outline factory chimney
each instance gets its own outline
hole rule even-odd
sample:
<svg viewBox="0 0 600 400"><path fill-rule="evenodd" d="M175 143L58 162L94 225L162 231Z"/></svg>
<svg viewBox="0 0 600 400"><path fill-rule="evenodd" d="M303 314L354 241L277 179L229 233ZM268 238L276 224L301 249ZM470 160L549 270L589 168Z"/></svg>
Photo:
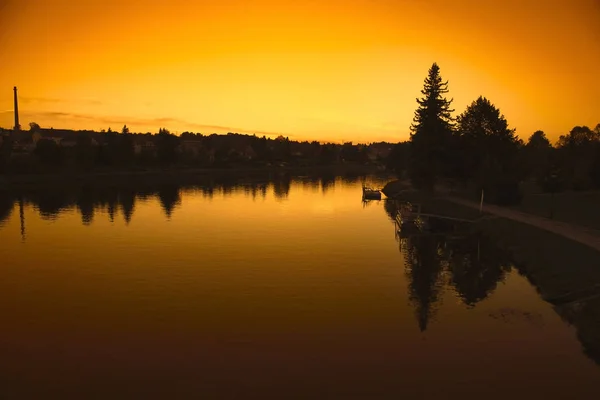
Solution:
<svg viewBox="0 0 600 400"><path fill-rule="evenodd" d="M20 131L19 117L18 108L17 88L16 86L15 86L13 90L14 90L14 115L15 123L14 130L16 131Z"/></svg>

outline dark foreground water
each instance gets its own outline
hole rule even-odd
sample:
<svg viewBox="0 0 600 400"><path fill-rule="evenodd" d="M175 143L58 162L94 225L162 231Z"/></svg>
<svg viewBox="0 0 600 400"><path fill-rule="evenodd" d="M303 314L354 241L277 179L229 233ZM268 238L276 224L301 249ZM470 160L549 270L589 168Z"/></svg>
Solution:
<svg viewBox="0 0 600 400"><path fill-rule="evenodd" d="M583 352L574 328L567 324L512 265L510 256L482 237L465 232L399 238L384 202L361 203L361 179L283 177L259 182L212 183L187 189L165 184L157 188L82 189L75 192L44 190L14 198L3 195L0 207L0 399L174 398L231 399L253 398L470 399L522 398L593 399L600 393L600 367Z"/></svg>

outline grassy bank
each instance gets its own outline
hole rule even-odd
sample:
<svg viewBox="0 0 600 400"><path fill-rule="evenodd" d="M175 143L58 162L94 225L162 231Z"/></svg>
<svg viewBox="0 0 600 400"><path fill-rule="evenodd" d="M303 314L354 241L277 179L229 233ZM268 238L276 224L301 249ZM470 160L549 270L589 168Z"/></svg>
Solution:
<svg viewBox="0 0 600 400"><path fill-rule="evenodd" d="M600 229L600 212L598 208L600 205L600 191L588 191L586 192L570 192L558 193L553 196L549 194L529 194L524 196L522 203L514 208L520 211L549 218L553 209L553 219L596 229Z"/></svg>
<svg viewBox="0 0 600 400"><path fill-rule="evenodd" d="M600 205L600 191L564 192L553 195L530 189L531 184L527 183L523 190L523 197L521 203L515 206L507 207L508 208L546 218L552 217L555 220L590 228L596 229L600 229L600 212L597 210ZM452 191L452 195L467 200L479 203L481 194L469 189L470 190L456 190Z"/></svg>

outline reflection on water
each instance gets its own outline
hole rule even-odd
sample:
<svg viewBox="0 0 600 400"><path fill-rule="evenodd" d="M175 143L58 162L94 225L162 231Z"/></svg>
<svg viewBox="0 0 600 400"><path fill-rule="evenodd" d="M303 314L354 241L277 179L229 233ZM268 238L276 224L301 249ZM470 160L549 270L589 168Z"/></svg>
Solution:
<svg viewBox="0 0 600 400"><path fill-rule="evenodd" d="M68 212L75 209L80 213L83 226L93 223L95 210L106 210L112 223L119 210L126 223L130 222L134 213L137 200L145 201L151 198L158 198L166 217L169 218L181 203L181 191L202 195L210 199L217 195L229 196L241 191L255 199L259 197L265 199L269 190L277 200L285 200L288 196L292 183L315 192L320 190L324 194L334 187L337 180L341 184L350 185L370 179L382 184L386 179L370 178L364 175L353 174L341 176L331 174L293 177L288 172L265 177L261 180L246 180L227 175L213 176L198 178L198 184L181 186L177 184L137 185L134 181L128 186L106 186L98 187L84 186L76 189L68 188L44 188L44 190L30 189L21 193L27 203L32 204L38 211L42 219L54 220L63 212ZM0 197L0 226L11 214L16 197L4 192Z"/></svg>
<svg viewBox="0 0 600 400"><path fill-rule="evenodd" d="M415 310L420 331L426 330L430 319L434 317L443 290L451 285L457 295L467 307L473 307L479 302L487 298L495 289L498 283L502 282L507 273L511 271L512 262L510 254L502 250L488 238L470 228L469 223L454 221L442 218L429 218L427 232L417 232L413 234L404 235L398 231L396 236L400 245L400 251L404 254L406 275L409 286L410 300ZM397 209L396 203L391 200L385 200L384 207L391 220L395 220Z"/></svg>
<svg viewBox="0 0 600 400"><path fill-rule="evenodd" d="M583 354L578 335L587 350L594 339L581 331L582 315L593 315L589 308L558 310L541 300L534 287L514 268L511 255L464 223L432 218L427 232L398 233L392 222L397 208L392 201L362 201L362 183L378 188L386 179L361 176L295 176L280 174L259 179L210 176L193 185L162 184L30 190L0 195L0 236L3 278L0 282L0 314L5 319L0 340L0 394L13 398L111 398L122 396L130 398L247 398L248 392L259 398L505 398L509 396L556 398L590 398L600 376L600 369ZM562 318L575 324L574 330Z"/></svg>

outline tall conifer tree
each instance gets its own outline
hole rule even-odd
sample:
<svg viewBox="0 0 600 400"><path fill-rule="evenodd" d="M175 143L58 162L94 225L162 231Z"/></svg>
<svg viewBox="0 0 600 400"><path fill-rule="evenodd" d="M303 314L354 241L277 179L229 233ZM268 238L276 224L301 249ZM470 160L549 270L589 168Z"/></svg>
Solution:
<svg viewBox="0 0 600 400"><path fill-rule="evenodd" d="M453 99L448 100L444 95L448 92L448 82L442 80L438 63L433 63L424 82L424 86L421 91L423 98L417 98L418 107L415 112L411 129L410 141L411 145L409 168L409 176L414 186L421 189L432 190L439 177L449 175L448 165L450 161L450 148L454 123L451 114L454 110L450 108Z"/></svg>

